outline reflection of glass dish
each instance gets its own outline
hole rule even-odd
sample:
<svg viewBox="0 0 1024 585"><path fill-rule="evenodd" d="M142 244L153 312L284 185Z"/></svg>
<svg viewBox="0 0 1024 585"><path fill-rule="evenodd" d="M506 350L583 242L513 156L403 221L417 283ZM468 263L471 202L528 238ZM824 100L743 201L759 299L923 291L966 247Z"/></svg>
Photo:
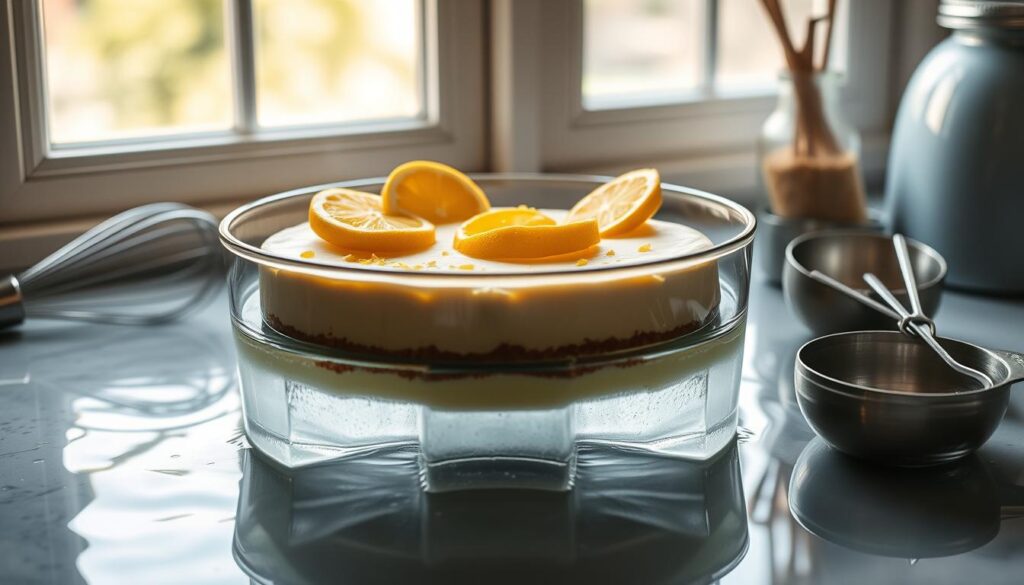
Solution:
<svg viewBox="0 0 1024 585"><path fill-rule="evenodd" d="M255 583L477 583L486 574L488 582L541 583L687 583L716 581L730 571L745 554L748 538L736 448L731 447L708 462L690 462L601 447L581 449L576 489L569 494L527 490L503 490L429 494L419 490L417 454L411 450L397 449L282 474L255 455L245 456L234 543L235 560Z"/></svg>
<svg viewBox="0 0 1024 585"><path fill-rule="evenodd" d="M300 248L262 247L268 236L302 222L315 187L277 195L236 210L221 224L222 241L237 257L231 278L233 319L238 346L247 431L255 446L286 466L298 466L396 444L419 444L429 473L455 461L466 472L437 483L438 474L426 473L428 487L446 490L470 476L481 479L471 467L485 458L502 457L515 461L518 486L526 476L547 487L564 488L571 484L574 446L581 441L611 442L687 458L708 459L726 445L734 432L754 218L741 207L717 197L666 185L662 210L649 238L658 243L657 233L684 233L684 224L706 235L711 242L678 254L636 254L619 264L602 254L585 265L553 263L514 268L479 261L473 270L414 270L330 259L326 249L310 259L301 257ZM527 205L564 210L602 180L582 177L477 176L495 206ZM343 185L377 192L380 179ZM639 241L613 245L641 248Z"/></svg>

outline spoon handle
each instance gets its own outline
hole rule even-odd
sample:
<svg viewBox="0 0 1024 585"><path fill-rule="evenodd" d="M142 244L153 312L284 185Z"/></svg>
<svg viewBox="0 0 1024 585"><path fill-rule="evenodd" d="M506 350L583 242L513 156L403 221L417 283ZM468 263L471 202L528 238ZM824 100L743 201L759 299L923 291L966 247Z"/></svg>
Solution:
<svg viewBox="0 0 1024 585"><path fill-rule="evenodd" d="M872 273L865 273L863 276L864 281L869 285L876 294L878 294L901 319L909 319L911 314L886 286Z"/></svg>
<svg viewBox="0 0 1024 585"><path fill-rule="evenodd" d="M916 279L907 244L903 234L893 234L893 241L901 273L911 306L911 315L915 317L921 317L925 316L920 300Z"/></svg>
<svg viewBox="0 0 1024 585"><path fill-rule="evenodd" d="M901 329L903 322L939 356L946 364L956 371L978 381L986 388L994 385L992 380L986 374L962 364L954 358L938 343L933 334L931 321L926 317L914 319L916 316L911 314L907 310L891 292L874 274L867 273L863 275L865 281L879 296L883 298L901 318Z"/></svg>
<svg viewBox="0 0 1024 585"><path fill-rule="evenodd" d="M885 315L896 321L900 320L900 315L888 307L857 290L817 270L813 270L810 274L811 278L833 288L868 307Z"/></svg>

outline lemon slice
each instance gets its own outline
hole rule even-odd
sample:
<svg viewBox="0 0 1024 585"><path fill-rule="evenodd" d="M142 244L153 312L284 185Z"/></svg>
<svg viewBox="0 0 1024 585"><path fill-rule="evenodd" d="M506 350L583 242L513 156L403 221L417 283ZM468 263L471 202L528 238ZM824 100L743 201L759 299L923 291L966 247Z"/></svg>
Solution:
<svg viewBox="0 0 1024 585"><path fill-rule="evenodd" d="M462 225L459 230L467 235L474 235L497 228L513 226L528 226L557 225L556 221L533 207L520 206L515 208L498 208L476 215Z"/></svg>
<svg viewBox="0 0 1024 585"><path fill-rule="evenodd" d="M387 253L421 250L430 246L435 242L435 227L429 222L416 217L385 214L381 208L381 197L375 195L347 189L333 188L318 192L311 201L309 211L309 223L312 230L321 238L332 244L347 249Z"/></svg>
<svg viewBox="0 0 1024 585"><path fill-rule="evenodd" d="M463 173L447 165L430 161L412 161L403 164L393 170L382 190L382 208L386 214L409 215L423 218L436 224L461 222L489 209L490 205L485 195L478 185Z"/></svg>
<svg viewBox="0 0 1024 585"><path fill-rule="evenodd" d="M624 234L641 226L657 212L662 202L659 172L655 169L639 169L624 174L597 188L578 202L570 211L566 218L566 222L595 219L598 223L601 236L612 236Z"/></svg>
<svg viewBox="0 0 1024 585"><path fill-rule="evenodd" d="M454 238L454 248L465 255L482 259L536 259L572 253L589 248L600 241L597 222L592 219L560 224L535 209L525 208L508 208L489 211L472 218L460 226Z"/></svg>

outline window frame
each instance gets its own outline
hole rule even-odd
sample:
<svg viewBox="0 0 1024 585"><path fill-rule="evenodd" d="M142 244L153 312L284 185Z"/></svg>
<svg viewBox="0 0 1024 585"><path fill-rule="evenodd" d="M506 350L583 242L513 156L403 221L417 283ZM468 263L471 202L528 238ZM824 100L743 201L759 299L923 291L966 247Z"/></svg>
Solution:
<svg viewBox="0 0 1024 585"><path fill-rule="evenodd" d="M575 39L582 76L582 0L425 0L425 17L437 19L433 43L438 71L425 89L438 97L434 123L367 123L345 131L301 129L292 135L282 132L268 140L249 139L231 144L180 145L170 160L160 141L139 145L131 152L104 152L101 148L75 161L40 158L26 144L26 136L39 136L42 102L31 99L28 83L41 84L40 69L26 66L27 23L33 23L33 0L11 0L0 8L0 268L16 268L30 263L104 217L135 204L172 199L224 213L242 201L305 184L385 174L395 165L413 158L433 157L467 170L578 172L614 174L639 164L657 166L667 180L718 192L749 204L758 204L754 139L775 101L774 95L734 96L693 103L583 111L581 89L567 84L570 37ZM901 84L899 63L890 65L891 53L905 51L895 32L934 24L909 20L886 0L845 0L850 8L850 65L871 64L875 71L851 70L843 100L849 117L862 132L862 166L870 188L879 185L887 157L888 131ZM565 34L573 11L580 15L577 32ZM615 144L614 155L602 151L607 144Z"/></svg>
<svg viewBox="0 0 1024 585"><path fill-rule="evenodd" d="M173 200L199 205L248 199L301 185L383 174L404 160L420 157L429 148L430 156L469 170L485 168L486 138L484 123L483 0L421 0L425 49L421 69L424 108L420 117L413 119L273 129L252 133L254 103L241 104L248 119L236 119L233 133L204 133L51 148L46 132L40 4L35 0L14 0L0 9L0 26L5 38L0 44L0 92L0 225L61 219L109 213L147 202ZM235 95L252 100L252 37L244 33L246 23L252 24L251 0L227 0L231 47L247 42L248 52L231 50L234 81L249 89Z"/></svg>
<svg viewBox="0 0 1024 585"><path fill-rule="evenodd" d="M716 95L697 91L698 99L673 103L589 110L584 107L582 91L583 1L497 0L491 23L493 38L507 37L508 52L496 50L492 53L492 82L496 87L511 86L516 95L511 104L497 104L492 114L495 133L496 171L534 171L616 172L630 165L658 163L669 179L731 194L755 190L755 137L777 101L774 91L757 94ZM845 82L841 97L848 120L862 131L862 165L870 181L876 181L884 168L889 120L889 46L891 42L891 4L885 0L846 0L849 25ZM715 22L715 0L708 0L709 22ZM502 128L527 128L517 134Z"/></svg>

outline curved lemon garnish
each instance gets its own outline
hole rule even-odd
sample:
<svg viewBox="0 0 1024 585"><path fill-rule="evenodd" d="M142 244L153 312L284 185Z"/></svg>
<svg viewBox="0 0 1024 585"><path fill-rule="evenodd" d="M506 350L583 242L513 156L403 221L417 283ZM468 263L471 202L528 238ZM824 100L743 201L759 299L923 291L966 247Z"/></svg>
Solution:
<svg viewBox="0 0 1024 585"><path fill-rule="evenodd" d="M494 210L476 216L461 225L454 238L454 248L467 256L484 259L534 259L567 254L587 249L600 242L597 223L594 219L559 224L549 217L534 209L520 207Z"/></svg>
<svg viewBox="0 0 1024 585"><path fill-rule="evenodd" d="M659 172L655 169L638 169L622 175L613 180L598 187L576 204L570 211L566 219L567 222L595 219L599 226L601 236L612 236L624 234L642 225L658 211L662 202Z"/></svg>
<svg viewBox="0 0 1024 585"><path fill-rule="evenodd" d="M309 223L312 230L321 238L334 245L348 249L388 253L420 250L431 246L435 240L435 228L431 223L416 217L384 214L381 207L381 197L375 195L347 189L333 188L318 192L311 201L309 209Z"/></svg>
<svg viewBox="0 0 1024 585"><path fill-rule="evenodd" d="M513 226L531 226L554 225L558 222L534 208L520 206L515 208L498 208L476 215L462 225L459 231L469 235L474 235L497 228Z"/></svg>
<svg viewBox="0 0 1024 585"><path fill-rule="evenodd" d="M490 204L480 187L466 175L447 165L430 161L412 161L400 165L391 172L382 190L382 210L388 214L417 216L437 224L461 222L490 209Z"/></svg>

